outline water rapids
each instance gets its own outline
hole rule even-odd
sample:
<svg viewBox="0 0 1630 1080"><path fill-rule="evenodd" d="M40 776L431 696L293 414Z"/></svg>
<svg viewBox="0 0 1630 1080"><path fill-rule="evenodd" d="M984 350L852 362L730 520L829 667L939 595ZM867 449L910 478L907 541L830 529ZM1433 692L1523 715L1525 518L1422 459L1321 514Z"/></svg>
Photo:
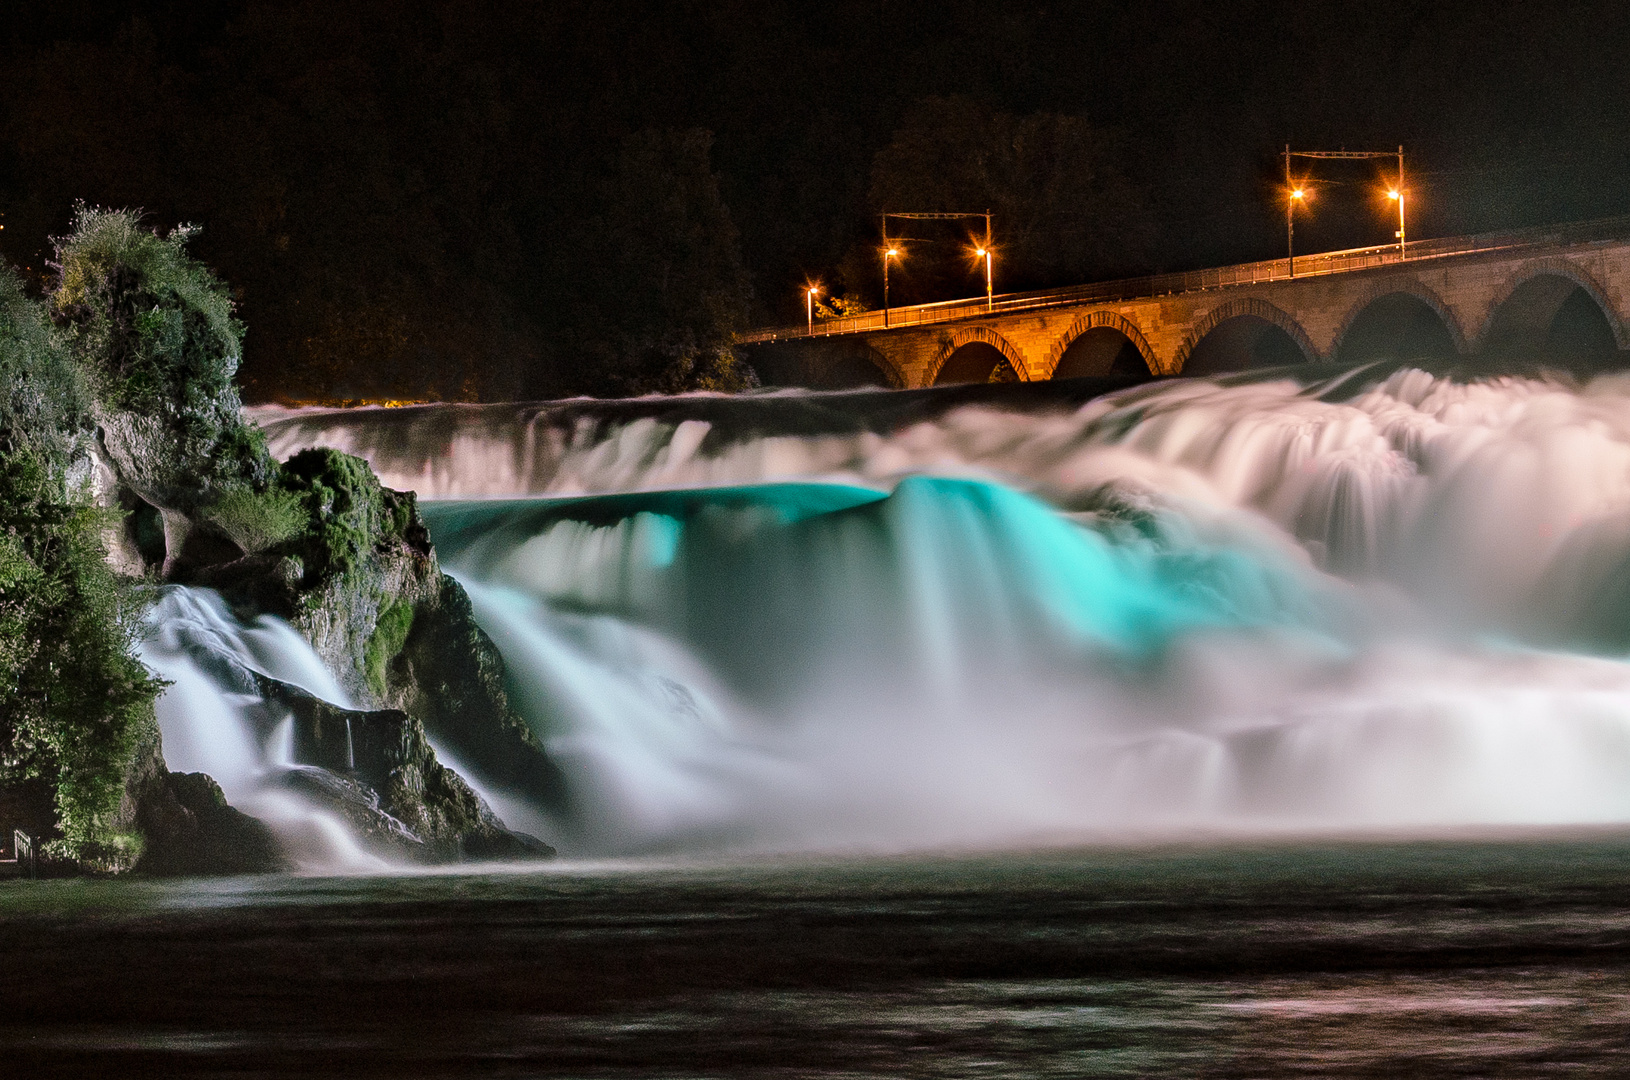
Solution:
<svg viewBox="0 0 1630 1080"><path fill-rule="evenodd" d="M969 395L864 393L364 410L255 410L277 455L321 444L366 456L387 485L419 491L444 566L465 585L506 663L515 698L572 781L574 812L558 819L506 792L489 793L506 820L576 853L1006 845L1160 835L1625 823L1630 812L1630 377L1449 379L1408 367L1343 373L1161 382L1084 401L1022 388Z"/></svg>

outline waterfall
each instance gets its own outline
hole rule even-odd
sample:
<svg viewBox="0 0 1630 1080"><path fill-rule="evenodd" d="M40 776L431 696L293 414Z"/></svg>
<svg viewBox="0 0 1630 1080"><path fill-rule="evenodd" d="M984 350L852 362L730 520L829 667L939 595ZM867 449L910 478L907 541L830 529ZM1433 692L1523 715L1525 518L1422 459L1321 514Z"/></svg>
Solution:
<svg viewBox="0 0 1630 1080"><path fill-rule="evenodd" d="M1551 825L1630 821L1630 378L1454 380L1401 366L1318 382L1285 374L1156 383L1077 405L988 402L938 409L924 396L861 393L373 410L260 410L256 415L279 454L321 443L367 456L388 484L418 489L443 563L469 589L479 620L505 656L515 701L571 779L575 811L560 833L579 852L1015 843L1180 832Z"/></svg>
<svg viewBox="0 0 1630 1080"><path fill-rule="evenodd" d="M235 618L212 590L169 586L147 615L148 630L140 648L144 664L171 684L158 699L157 712L166 763L171 772L205 772L218 782L231 805L265 822L298 865L312 870L377 871L388 865L359 845L351 830L336 815L278 784L277 780L293 766L294 721L287 711L266 700L253 680L253 674L265 675L347 708L351 702L307 642L283 621L264 615L248 625Z"/></svg>

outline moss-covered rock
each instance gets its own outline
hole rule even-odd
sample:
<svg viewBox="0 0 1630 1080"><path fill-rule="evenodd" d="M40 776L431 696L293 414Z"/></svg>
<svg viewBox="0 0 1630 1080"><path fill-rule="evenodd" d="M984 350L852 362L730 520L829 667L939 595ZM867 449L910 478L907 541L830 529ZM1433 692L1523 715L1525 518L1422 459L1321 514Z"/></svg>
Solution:
<svg viewBox="0 0 1630 1080"><path fill-rule="evenodd" d="M457 582L441 573L414 495L383 488L364 461L330 449L306 450L287 461L275 485L298 496L310 523L298 534L253 556L193 572L188 580L215 587L245 614L272 613L287 619L308 639L357 701L407 713L481 779L555 809L565 809L564 778L507 699L501 655L475 621L469 600Z"/></svg>
<svg viewBox="0 0 1630 1080"><path fill-rule="evenodd" d="M413 495L383 489L365 461L329 450L307 450L279 466L242 416L234 380L244 336L226 287L186 253L188 227L163 236L143 227L137 213L79 208L71 233L57 242L59 274L47 307L27 300L15 275L0 268L0 804L34 807L28 820L65 865L116 872L137 864L152 873L245 872L283 865L268 831L230 806L209 777L171 775L165 768L151 704L161 688L134 656L142 587L154 579L218 587L242 615L279 614L305 636L357 702L401 708L329 715L347 732L346 761L298 769L290 777L380 836L431 857L536 855L543 846L508 833L469 786L435 759L426 730L507 786L557 798L564 790L546 756L506 702L499 656L474 624L461 590L440 572ZM294 711L334 710L308 696Z"/></svg>
<svg viewBox="0 0 1630 1080"><path fill-rule="evenodd" d="M123 483L152 505L187 516L194 528L209 532L206 522L191 517L224 492L241 486L264 490L275 467L258 432L241 418L241 401L233 379L240 361L243 327L234 316L229 290L205 267L187 255L184 247L196 230L183 226L162 237L141 225L138 213L126 210L107 211L80 206L69 234L57 241L58 276L51 297L52 308L90 391L103 448Z"/></svg>
<svg viewBox="0 0 1630 1080"><path fill-rule="evenodd" d="M209 563L172 567L176 581L215 588L245 617L269 612L290 622L309 641L354 699L369 705L383 702L382 668L395 653L419 603L436 597L441 575L413 494L383 488L365 461L326 448L298 453L278 469L263 499L279 503L259 526L282 534L251 555L238 554Z"/></svg>

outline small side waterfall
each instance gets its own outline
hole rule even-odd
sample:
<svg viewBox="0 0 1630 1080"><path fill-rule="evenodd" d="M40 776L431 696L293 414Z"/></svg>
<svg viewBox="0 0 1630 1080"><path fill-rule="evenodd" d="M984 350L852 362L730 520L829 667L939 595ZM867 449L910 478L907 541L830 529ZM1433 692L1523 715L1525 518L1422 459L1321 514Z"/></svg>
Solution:
<svg viewBox="0 0 1630 1080"><path fill-rule="evenodd" d="M352 704L308 644L286 623L265 615L247 627L234 617L211 590L169 586L147 616L150 629L141 649L143 663L171 684L156 705L167 766L174 772L205 772L215 779L233 806L267 823L297 863L313 870L383 870L389 865L363 848L340 818L277 782L294 764L294 722L288 711L265 699L253 678L257 672L346 708Z"/></svg>

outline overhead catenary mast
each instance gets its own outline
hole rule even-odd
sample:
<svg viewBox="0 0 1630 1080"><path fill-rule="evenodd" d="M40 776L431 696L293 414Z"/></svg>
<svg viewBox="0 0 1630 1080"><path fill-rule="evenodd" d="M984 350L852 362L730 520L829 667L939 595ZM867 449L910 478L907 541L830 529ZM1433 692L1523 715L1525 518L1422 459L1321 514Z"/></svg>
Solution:
<svg viewBox="0 0 1630 1080"><path fill-rule="evenodd" d="M983 218L985 223L983 244L976 246L974 254L984 262L986 285L987 311L993 310L992 235L992 212L988 210L983 212L886 212L880 215L882 225L883 247L883 267L885 302L885 327L888 321L888 261L899 255L899 250L890 240L887 233L887 223L890 218L909 220L955 220L975 218Z"/></svg>
<svg viewBox="0 0 1630 1080"><path fill-rule="evenodd" d="M1291 157L1314 159L1356 160L1397 157L1397 177L1395 186L1388 191L1389 199L1399 204L1399 227L1395 234L1398 244L1400 260L1407 257L1405 218L1405 198L1404 147L1400 144L1395 151L1293 151L1287 142L1284 150L1287 194L1287 245L1290 264L1290 276L1295 277L1292 222L1292 213L1296 202L1305 200L1304 188L1295 185L1291 173Z"/></svg>

